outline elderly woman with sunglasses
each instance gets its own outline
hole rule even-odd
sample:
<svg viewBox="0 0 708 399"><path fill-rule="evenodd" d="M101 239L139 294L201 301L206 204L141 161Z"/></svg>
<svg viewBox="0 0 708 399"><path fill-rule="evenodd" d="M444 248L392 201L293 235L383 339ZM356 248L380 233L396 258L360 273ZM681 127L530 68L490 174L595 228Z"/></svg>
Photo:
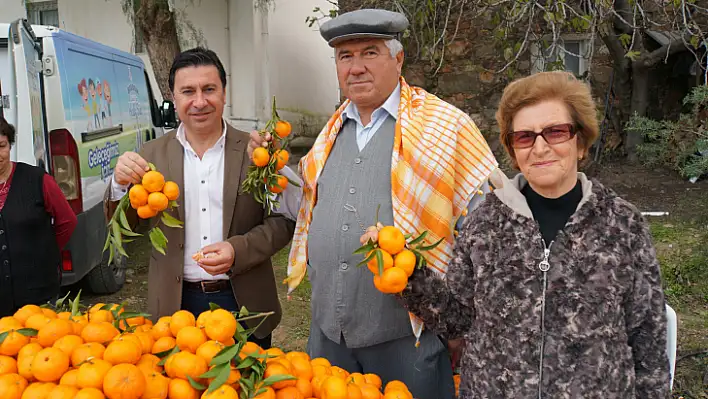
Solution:
<svg viewBox="0 0 708 399"><path fill-rule="evenodd" d="M513 82L505 89L497 114L503 144L520 173L511 180L500 174L493 193L467 218L457 238L452 261L444 280L428 269L416 270L401 298L407 308L425 322L425 326L449 338L465 337L466 346L462 362L460 398L666 398L669 393L669 365L666 353L666 319L660 272L647 224L638 209L601 184L578 172L578 164L599 134L595 106L588 87L565 72L539 73Z"/></svg>

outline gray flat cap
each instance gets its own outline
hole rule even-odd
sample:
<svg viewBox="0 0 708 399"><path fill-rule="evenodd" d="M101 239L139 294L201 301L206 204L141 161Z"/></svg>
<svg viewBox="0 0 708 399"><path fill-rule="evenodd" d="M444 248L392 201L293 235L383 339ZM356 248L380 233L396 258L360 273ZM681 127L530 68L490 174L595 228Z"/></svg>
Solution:
<svg viewBox="0 0 708 399"><path fill-rule="evenodd" d="M361 9L342 14L322 24L320 30L321 35L328 43L332 47L342 42L355 39L372 38L391 39L396 38L408 27L409 22L405 15L395 12L378 9Z"/></svg>

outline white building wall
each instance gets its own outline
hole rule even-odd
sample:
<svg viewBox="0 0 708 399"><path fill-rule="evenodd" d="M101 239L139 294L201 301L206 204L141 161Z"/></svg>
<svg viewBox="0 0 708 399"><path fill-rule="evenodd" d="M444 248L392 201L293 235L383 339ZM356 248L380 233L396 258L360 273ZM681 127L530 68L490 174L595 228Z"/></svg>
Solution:
<svg viewBox="0 0 708 399"><path fill-rule="evenodd" d="M254 0L174 0L179 20L187 19L193 28L182 25L182 49L204 45L218 54L227 72L227 104L225 115L236 127L247 130L262 126L270 116L270 103L274 94L277 98L278 107L288 111L280 111L281 116L294 122L302 116L314 114L324 117L332 113L338 100L338 88L331 48L321 39L316 24L310 29L304 20L318 6L327 11L331 5L325 0L277 0L274 8L264 14L254 8ZM59 23L61 29L128 52L134 52L133 28L123 13L120 0L58 0ZM21 0L0 0L0 23L26 17L26 12ZM139 53L145 63L159 102L162 98L154 79L149 59L146 53Z"/></svg>
<svg viewBox="0 0 708 399"><path fill-rule="evenodd" d="M17 19L22 18L26 18L26 10L22 1L18 0L0 0L0 23L9 23Z"/></svg>
<svg viewBox="0 0 708 399"><path fill-rule="evenodd" d="M59 22L59 28L75 34L118 49L129 52L133 51L133 31L122 11L120 0L99 1L93 0L58 0Z"/></svg>
<svg viewBox="0 0 708 399"><path fill-rule="evenodd" d="M338 86L333 51L320 35L317 23L310 27L305 22L306 17L314 15L313 8L320 7L325 13L333 6L325 0L276 0L274 11L270 14L268 47L270 60L269 76L271 86L279 107L311 113L330 115L334 111L339 99Z"/></svg>

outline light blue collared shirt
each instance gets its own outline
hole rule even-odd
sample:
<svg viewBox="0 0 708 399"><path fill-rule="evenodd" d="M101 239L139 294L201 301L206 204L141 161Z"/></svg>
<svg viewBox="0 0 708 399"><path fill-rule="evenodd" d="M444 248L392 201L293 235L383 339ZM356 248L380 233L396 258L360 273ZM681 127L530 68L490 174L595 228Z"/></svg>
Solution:
<svg viewBox="0 0 708 399"><path fill-rule="evenodd" d="M385 120L388 115L392 116L396 121L398 118L398 109L400 102L400 95L401 89L399 83L385 102L372 113L370 122L364 127L356 105L351 101L342 113L343 122L350 118L356 122L356 134L357 144L360 151L364 148L378 130Z"/></svg>

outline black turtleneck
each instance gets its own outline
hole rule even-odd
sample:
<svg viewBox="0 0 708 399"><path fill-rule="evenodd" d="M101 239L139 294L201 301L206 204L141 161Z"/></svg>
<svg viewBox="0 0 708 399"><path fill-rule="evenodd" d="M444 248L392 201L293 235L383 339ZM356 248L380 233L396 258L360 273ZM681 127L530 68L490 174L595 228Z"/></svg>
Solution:
<svg viewBox="0 0 708 399"><path fill-rule="evenodd" d="M576 209L582 198L582 186L580 181L578 180L574 188L566 194L554 199L544 197L534 191L528 183L520 190L526 199L534 218L539 224L542 236L545 241L547 246L555 239L558 231L562 230L565 225Z"/></svg>

